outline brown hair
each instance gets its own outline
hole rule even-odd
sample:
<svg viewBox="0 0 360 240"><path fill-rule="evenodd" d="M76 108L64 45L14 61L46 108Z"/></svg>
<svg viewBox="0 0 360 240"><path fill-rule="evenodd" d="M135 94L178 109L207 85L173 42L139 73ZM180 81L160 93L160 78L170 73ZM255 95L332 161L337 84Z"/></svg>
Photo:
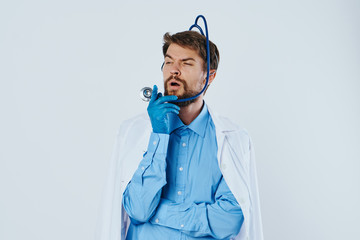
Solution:
<svg viewBox="0 0 360 240"><path fill-rule="evenodd" d="M171 35L168 33L164 34L163 54L165 58L165 56L169 47L172 43L185 47L192 49L198 52L199 56L203 59L204 63L204 72L207 68L207 58L206 41L206 37L195 31L185 31L181 32ZM217 47L214 43L209 40L210 52L210 70L214 69L217 70L220 58L219 53Z"/></svg>

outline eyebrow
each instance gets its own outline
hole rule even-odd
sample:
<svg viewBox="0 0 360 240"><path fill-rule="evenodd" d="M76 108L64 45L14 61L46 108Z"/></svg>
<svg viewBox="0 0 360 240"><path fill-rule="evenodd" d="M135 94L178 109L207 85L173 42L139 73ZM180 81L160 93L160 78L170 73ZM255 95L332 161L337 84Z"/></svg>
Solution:
<svg viewBox="0 0 360 240"><path fill-rule="evenodd" d="M180 60L184 62L187 61L195 61L195 62L197 61L193 58L189 57L189 58L182 59ZM173 59L170 55L166 54L165 55L165 59L167 57L171 59Z"/></svg>

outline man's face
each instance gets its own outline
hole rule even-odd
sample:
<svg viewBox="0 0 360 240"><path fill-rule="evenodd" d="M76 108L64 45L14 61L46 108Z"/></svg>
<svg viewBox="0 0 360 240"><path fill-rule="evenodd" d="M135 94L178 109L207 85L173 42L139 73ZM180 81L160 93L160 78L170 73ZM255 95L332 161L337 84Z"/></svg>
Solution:
<svg viewBox="0 0 360 240"><path fill-rule="evenodd" d="M179 99L191 97L195 95L201 91L204 85L206 78L206 73L203 69L204 62L201 58L196 51L189 48L185 48L180 46L176 44L170 44L164 59L163 75L164 81L165 95L176 95ZM182 106L186 106L195 101L195 99L187 102L176 103L177 105Z"/></svg>

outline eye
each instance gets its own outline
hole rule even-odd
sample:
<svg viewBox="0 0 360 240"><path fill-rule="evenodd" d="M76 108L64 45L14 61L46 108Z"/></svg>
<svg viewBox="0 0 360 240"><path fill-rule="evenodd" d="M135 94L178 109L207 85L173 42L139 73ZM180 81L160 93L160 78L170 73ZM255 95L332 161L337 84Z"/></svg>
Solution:
<svg viewBox="0 0 360 240"><path fill-rule="evenodd" d="M172 63L173 62L168 61L164 63L167 65L168 65Z"/></svg>
<svg viewBox="0 0 360 240"><path fill-rule="evenodd" d="M191 66L193 66L193 64L185 62L184 65Z"/></svg>

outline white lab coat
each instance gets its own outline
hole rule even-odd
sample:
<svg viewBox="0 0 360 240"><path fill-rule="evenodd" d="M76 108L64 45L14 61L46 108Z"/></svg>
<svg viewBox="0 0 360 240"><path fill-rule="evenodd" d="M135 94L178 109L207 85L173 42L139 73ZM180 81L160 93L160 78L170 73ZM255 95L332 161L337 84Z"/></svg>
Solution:
<svg viewBox="0 0 360 240"><path fill-rule="evenodd" d="M251 144L251 140L246 131L240 128L226 118L214 114L209 107L208 108L216 129L216 135L218 146L218 152L217 156L219 165L224 178L229 188L237 200L242 209L244 217L244 221L240 231L234 240L263 240L262 226L259 201L255 161L253 148ZM116 140L103 195L103 200L99 212L98 224L96 231L96 240L125 240L126 233L130 222L129 218L122 205L122 195L128 183L131 179L148 145L150 134L152 130L148 114L144 114L126 121L120 127Z"/></svg>

